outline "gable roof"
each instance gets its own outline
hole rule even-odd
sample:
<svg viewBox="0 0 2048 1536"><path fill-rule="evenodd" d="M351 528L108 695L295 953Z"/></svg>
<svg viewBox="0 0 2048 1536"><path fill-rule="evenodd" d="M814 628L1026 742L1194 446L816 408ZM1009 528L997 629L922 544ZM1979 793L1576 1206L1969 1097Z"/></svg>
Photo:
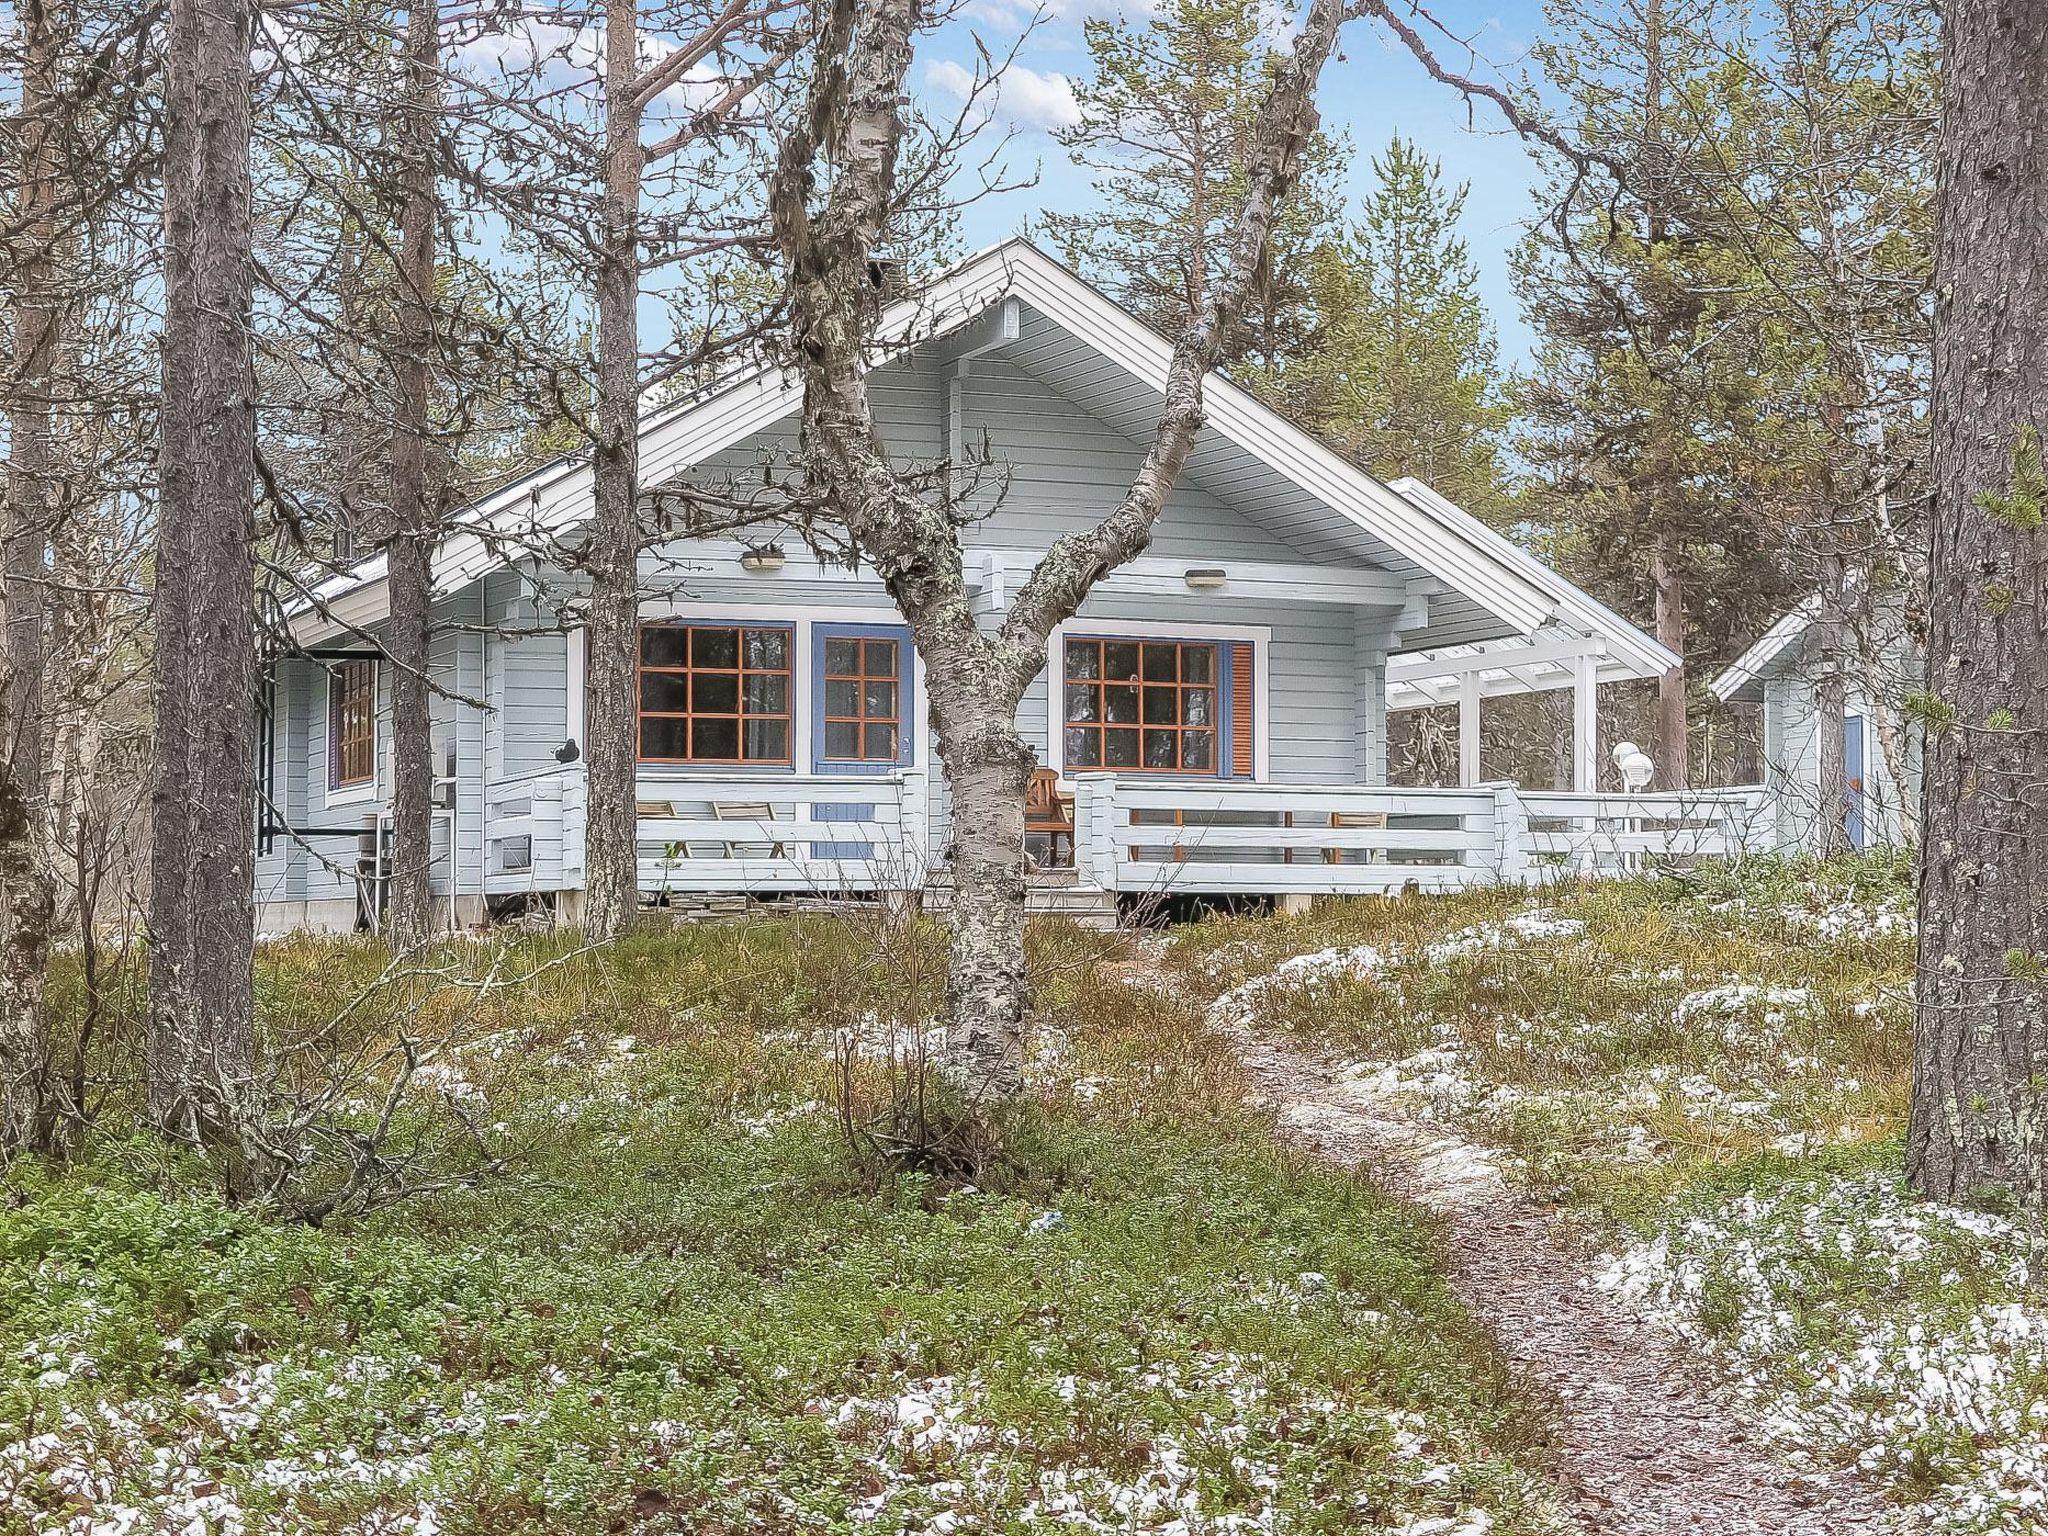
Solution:
<svg viewBox="0 0 2048 1536"><path fill-rule="evenodd" d="M1595 624L1631 654L1647 646L1658 671L1669 665L1660 647L1489 528L1415 480L1384 484L1228 380L1213 374L1205 382L1205 423L1186 471L1331 563L1374 565L1413 578L1419 592L1432 593L1429 627L1403 636L1409 651L1532 633L1550 623ZM1172 344L1029 242L1020 237L979 253L887 310L878 329L880 348L897 356L956 336L1011 299L1022 319L1012 340L1019 362L1108 422L1141 440L1149 436L1170 365ZM450 593L569 532L590 515L593 497L588 456L580 454L554 462L479 499L435 553L435 592ZM802 385L793 371L757 365L642 421L639 446L642 484L657 487L799 411ZM360 626L382 617L381 555L318 585L296 606L314 628L327 628L317 613Z"/></svg>
<svg viewBox="0 0 2048 1536"><path fill-rule="evenodd" d="M1819 617L1820 595L1817 590L1779 617L1754 644L1709 683L1709 690L1722 702L1755 702L1762 679L1775 668L1781 657L1798 645Z"/></svg>

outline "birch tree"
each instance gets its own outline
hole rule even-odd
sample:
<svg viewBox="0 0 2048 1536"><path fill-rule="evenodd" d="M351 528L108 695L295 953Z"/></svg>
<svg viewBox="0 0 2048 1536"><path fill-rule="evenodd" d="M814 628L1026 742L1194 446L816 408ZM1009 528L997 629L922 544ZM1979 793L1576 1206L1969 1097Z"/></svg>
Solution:
<svg viewBox="0 0 2048 1536"><path fill-rule="evenodd" d="M1021 1090L1025 1007L1023 794L1036 757L1015 723L1023 693L1045 664L1047 639L1104 575L1143 552L1202 424L1204 385L1239 317L1316 125L1315 88L1345 15L1341 0L1313 0L1286 56L1275 62L1242 167L1245 195L1218 274L1174 344L1159 421L1139 470L1121 501L1098 525L1059 537L1033 569L993 633L977 627L964 581L958 509L912 491L881 440L868 392L869 348L883 300L869 263L888 241L905 126L904 87L922 9L916 0L831 0L823 9L806 107L782 143L770 198L774 235L785 265L792 356L803 385L801 467L904 614L927 668L930 718L953 799L951 935L946 1018L946 1056L974 1110L984 1114Z"/></svg>
<svg viewBox="0 0 2048 1536"><path fill-rule="evenodd" d="M1920 868L1920 945L1907 1173L1920 1192L1941 1201L2048 1200L2048 543L2048 480L2041 444L2048 413L2048 73L2048 0L1955 0L1946 8L1932 414L1933 507L1930 570L1925 819Z"/></svg>
<svg viewBox="0 0 2048 1536"><path fill-rule="evenodd" d="M154 662L157 747L151 781L149 1100L153 1119L173 1138L194 1141L222 1133L225 1097L241 1091L253 1072L253 718L257 680L253 622L255 385L251 346L250 9L245 0L171 0L165 64L163 177L165 268Z"/></svg>

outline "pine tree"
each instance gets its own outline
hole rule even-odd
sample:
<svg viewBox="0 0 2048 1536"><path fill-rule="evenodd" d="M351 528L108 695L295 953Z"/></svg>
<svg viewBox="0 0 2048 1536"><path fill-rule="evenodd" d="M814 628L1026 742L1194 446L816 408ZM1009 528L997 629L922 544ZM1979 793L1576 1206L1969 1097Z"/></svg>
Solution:
<svg viewBox="0 0 2048 1536"><path fill-rule="evenodd" d="M1265 0L1171 0L1143 24L1091 17L1082 28L1093 63L1092 77L1075 87L1081 120L1057 135L1076 163L1094 172L1097 208L1088 212L1047 214L1043 226L1070 265L1163 334L1175 336L1202 307L1228 264L1228 248L1244 206L1248 153L1260 103L1271 85L1271 58L1267 45L1283 17ZM1300 185L1273 225L1260 283L1224 351L1227 359L1271 370L1281 358L1301 355L1312 302L1308 290L1312 265L1343 239L1334 186L1342 146L1317 133L1303 156Z"/></svg>
<svg viewBox="0 0 2048 1536"><path fill-rule="evenodd" d="M1280 360L1264 391L1289 414L1349 451L1362 466L1385 478L1413 474L1482 517L1505 512L1498 439L1506 421L1494 332L1478 290L1478 274L1458 228L1469 188L1445 185L1441 165L1398 136L1371 164L1376 183L1348 240L1317 249L1306 266L1312 328L1298 356Z"/></svg>
<svg viewBox="0 0 2048 1536"><path fill-rule="evenodd" d="M1517 447L1533 469L1530 511L1553 529L1554 551L1573 573L1625 609L1647 614L1659 639L1682 657L1722 655L1793 598L1777 529L1744 479L1761 410L1756 375L1723 300L1743 271L1741 249L1718 201L1699 190L1716 154L1715 125L1724 121L1722 60L1709 42L1722 0L1623 0L1609 13L1552 5L1554 36L1537 53L1570 122L1581 158L1559 168L1553 191L1557 217L1540 225L1517 258L1518 285L1539 343L1535 367L1519 398L1524 426ZM1688 778L1690 665L1681 665L1659 681L1652 738L1662 787L1683 788Z"/></svg>

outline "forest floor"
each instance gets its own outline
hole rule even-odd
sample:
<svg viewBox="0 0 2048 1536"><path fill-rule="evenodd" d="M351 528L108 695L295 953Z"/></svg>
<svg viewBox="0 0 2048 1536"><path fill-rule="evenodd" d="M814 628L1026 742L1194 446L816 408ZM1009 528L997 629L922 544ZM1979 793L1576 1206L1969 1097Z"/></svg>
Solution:
<svg viewBox="0 0 2048 1536"><path fill-rule="evenodd" d="M396 1117L417 1175L459 1169L474 1125L506 1171L318 1228L221 1197L210 1169L108 1129L69 1167L17 1166L0 1209L0 1529L87 1536L641 1532L1383 1532L1393 1536L1518 1536L1659 1529L1636 1517L1678 1486L1665 1529L1788 1531L1831 1510L1841 1533L1878 1497L1914 1531L2037 1533L2048 1505L2048 1295L2037 1234L1999 1217L1910 1205L1893 1175L1904 1099L1911 924L1899 871L1869 864L1566 893L1336 904L1299 919L1217 919L1159 937L1034 930L1033 1100L1015 1128L1013 1161L977 1186L879 1171L863 1131L907 1085L942 987L938 935L880 920L764 919L645 934L600 955L549 937L450 947L427 974L394 975L373 943L293 941L264 947L258 981L266 1034L305 1087L313 1058L404 1031L425 1053ZM139 999L103 998L99 1050L119 1054ZM1725 1523L1714 1489L1743 1496L1753 1525Z"/></svg>

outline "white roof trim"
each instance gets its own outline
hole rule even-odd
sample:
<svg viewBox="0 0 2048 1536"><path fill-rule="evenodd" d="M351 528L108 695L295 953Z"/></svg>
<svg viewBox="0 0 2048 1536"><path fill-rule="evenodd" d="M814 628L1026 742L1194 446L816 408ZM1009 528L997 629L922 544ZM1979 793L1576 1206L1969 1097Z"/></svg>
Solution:
<svg viewBox="0 0 2048 1536"><path fill-rule="evenodd" d="M1816 591L1786 612L1739 658L1709 683L1709 689L1720 701L1727 702L1760 679L1782 653L1798 642L1819 616L1820 594Z"/></svg>
<svg viewBox="0 0 2048 1536"><path fill-rule="evenodd" d="M1418 479L1406 476L1393 482L1394 491L1429 508L1500 563L1510 566L1543 592L1551 603L1550 617L1576 634L1601 637L1618 669L1614 676L1638 679L1658 677L1683 664L1679 656L1612 609L1589 595L1532 555ZM1519 642L1509 640L1487 644L1511 647Z"/></svg>
<svg viewBox="0 0 2048 1536"><path fill-rule="evenodd" d="M1567 608L1596 610L1626 632L1622 646L1669 654L1484 525L1413 479L1386 486L1219 375L1204 383L1207 424L1306 492L1523 634L1532 634ZM1163 390L1173 351L1169 343L1020 237L978 254L886 313L879 330L884 346L920 342L955 329L1007 296L1017 296L1153 388ZM581 523L593 504L589 463L580 456L557 461L482 498L464 520L468 527L444 540L433 562L434 591L449 593ZM643 485L655 486L801 408L800 384L794 373L762 367L643 422L640 451ZM351 624L373 623L383 605L366 590L383 579L379 557L312 589ZM310 632L336 628L322 616L305 625ZM365 601L336 603L360 591Z"/></svg>

